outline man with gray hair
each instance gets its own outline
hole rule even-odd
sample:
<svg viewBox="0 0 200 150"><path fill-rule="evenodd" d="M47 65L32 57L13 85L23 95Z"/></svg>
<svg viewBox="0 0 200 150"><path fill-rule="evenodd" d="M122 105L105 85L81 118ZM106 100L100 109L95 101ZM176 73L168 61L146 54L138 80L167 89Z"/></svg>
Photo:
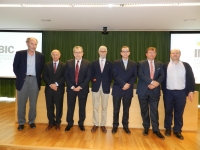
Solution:
<svg viewBox="0 0 200 150"><path fill-rule="evenodd" d="M107 131L105 127L107 116L107 111L108 99L110 91L110 85L112 81L112 62L106 59L107 52L107 48L104 46L100 46L98 51L99 55L99 59L93 61L92 66L92 74L91 78L92 84L92 92L93 110L93 123L94 125L92 129L91 130L92 133L96 131L98 127L100 125L103 133L106 133ZM99 125L99 122L99 108L101 102L101 121Z"/></svg>
<svg viewBox="0 0 200 150"><path fill-rule="evenodd" d="M29 118L28 124L29 124L31 128L36 128L35 122L36 114L36 107L37 99L41 84L41 75L43 70L44 64L44 55L41 53L36 51L37 46L38 42L36 38L31 37L26 39L26 44L28 48L29 49L25 50L17 51L14 58L13 66L13 70L16 76L16 80L17 98L17 102L18 108L17 112L18 116L18 125L19 123L18 130L20 131L24 129L24 125L26 122L25 114L26 112L26 105L28 98L29 100L29 115L28 120Z"/></svg>
<svg viewBox="0 0 200 150"><path fill-rule="evenodd" d="M165 109L165 113L164 128L166 129L165 134L167 136L171 136L171 130L173 115L174 113L174 123L173 132L176 137L181 140L185 139L181 133L183 124L183 115L186 102L186 96L192 103L193 99L193 95L195 88L195 80L193 72L191 67L188 63L180 61L181 51L178 49L172 49L170 53L170 55L171 61L167 63L163 66L165 74L166 75L162 83L163 96Z"/></svg>
<svg viewBox="0 0 200 150"><path fill-rule="evenodd" d="M44 80L46 84L45 91L46 105L47 111L47 115L49 122L49 124L47 128L46 129L47 131L51 129L54 125L56 130L60 130L60 126L63 110L63 99L65 84L65 63L59 60L61 55L59 50L56 49L51 52L51 56L53 60L54 61L47 62L44 68L43 77ZM56 107L56 112L54 115L54 107Z"/></svg>

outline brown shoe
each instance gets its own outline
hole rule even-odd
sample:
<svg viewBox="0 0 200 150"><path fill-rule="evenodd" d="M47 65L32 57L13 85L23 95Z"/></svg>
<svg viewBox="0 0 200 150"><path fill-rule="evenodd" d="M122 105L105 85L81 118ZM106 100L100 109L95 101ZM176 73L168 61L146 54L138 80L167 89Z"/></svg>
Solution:
<svg viewBox="0 0 200 150"><path fill-rule="evenodd" d="M46 131L50 130L54 125L51 124L50 123L46 129Z"/></svg>
<svg viewBox="0 0 200 150"><path fill-rule="evenodd" d="M92 134L93 133L97 130L98 126L95 126L95 124L91 130Z"/></svg>
<svg viewBox="0 0 200 150"><path fill-rule="evenodd" d="M57 130L60 130L60 124L56 124L55 129L55 130L59 131Z"/></svg>
<svg viewBox="0 0 200 150"><path fill-rule="evenodd" d="M106 126L101 126L101 129L103 133L106 133L107 131L105 127Z"/></svg>

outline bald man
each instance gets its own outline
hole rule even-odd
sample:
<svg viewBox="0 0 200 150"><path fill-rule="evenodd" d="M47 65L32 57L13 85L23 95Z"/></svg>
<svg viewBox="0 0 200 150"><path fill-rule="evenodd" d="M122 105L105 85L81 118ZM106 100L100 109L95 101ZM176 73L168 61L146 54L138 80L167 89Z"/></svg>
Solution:
<svg viewBox="0 0 200 150"><path fill-rule="evenodd" d="M180 61L181 51L178 49L172 49L170 53L170 55L171 61L165 64L164 66L165 78L162 83L163 96L165 109L165 116L164 127L166 128L165 135L167 136L171 136L171 129L173 116L174 114L174 123L173 132L176 137L181 140L185 139L181 133L183 124L183 115L187 96L190 101L193 101L193 93L195 89L195 80L193 72L191 67L188 63Z"/></svg>
<svg viewBox="0 0 200 150"><path fill-rule="evenodd" d="M65 76L64 78L65 72L65 63L64 63L59 60L61 55L60 51L56 49L51 52L51 56L53 61L47 62L45 66L43 74L43 78L46 84L45 91L46 105L47 111L47 115L49 122L49 123L46 129L47 131L51 129L54 125L55 126L55 130L60 130L60 126L63 110L63 99L65 84ZM56 112L54 115L54 108L56 108Z"/></svg>
<svg viewBox="0 0 200 150"><path fill-rule="evenodd" d="M17 109L18 115L18 125L19 123L18 130L20 131L24 129L24 125L26 122L25 114L26 112L26 105L28 98L29 100L29 108L28 123L31 129L32 128L36 128L35 122L36 114L36 107L37 99L41 84L41 75L43 70L44 64L44 55L41 53L36 51L37 46L38 42L36 38L30 37L26 39L26 44L28 48L29 49L25 50L17 51L14 58L13 66L13 70L16 76L16 81L17 97L18 111Z"/></svg>

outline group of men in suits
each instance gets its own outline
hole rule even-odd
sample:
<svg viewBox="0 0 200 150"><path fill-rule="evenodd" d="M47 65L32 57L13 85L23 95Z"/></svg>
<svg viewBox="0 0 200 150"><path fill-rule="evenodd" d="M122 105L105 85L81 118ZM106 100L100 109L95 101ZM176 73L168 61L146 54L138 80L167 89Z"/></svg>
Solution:
<svg viewBox="0 0 200 150"><path fill-rule="evenodd" d="M155 59L156 55L156 47L147 47L146 54L147 59L137 63L129 59L130 54L130 50L128 46L121 47L121 59L117 60L113 63L106 59L107 48L101 45L98 51L100 58L91 63L82 58L84 53L82 46L75 46L73 49L74 59L71 59L64 63L59 60L61 55L60 51L56 49L51 52L52 61L45 64L43 75L42 73L44 62L44 55L36 51L37 43L37 39L28 37L26 42L28 49L16 52L13 65L13 69L16 76L16 84L18 99L18 130L23 130L26 122L25 116L27 99L29 98L30 107L29 110L29 123L31 128L35 128L36 106L37 98L40 87L42 76L46 84L45 91L47 114L49 122L46 130L50 130L54 125L56 130L60 130L60 126L63 109L63 100L65 81L67 84L67 115L66 120L68 124L64 131L68 131L73 127L74 121L73 119L76 100L78 96L79 110L79 118L78 125L81 131L85 131L84 122L86 115L86 104L89 91L89 82L92 82L93 121L94 125L90 131L94 133L100 126L103 133L107 132L106 126L108 98L112 81L114 79L112 90L113 102L113 124L112 133L116 134L119 124L119 114L121 101L123 105L122 125L124 130L127 134L132 134L128 127L129 115L129 110L133 95L133 88L138 76L137 93L141 110L141 114L144 128L143 133L144 136L148 135L151 121L153 133L162 139L166 138L160 132L159 128L158 107L160 96L160 86L161 82L164 96L165 112L165 135L170 137L171 133L172 120L174 112L174 124L173 131L176 137L183 140L181 129L183 125L183 120L182 118L187 96L192 102L195 83L193 72L189 64L181 61L180 60L181 51L177 49L172 49L170 55L171 61L163 66L163 64ZM101 104L101 121L99 121L99 108ZM56 113L53 112L56 106Z"/></svg>

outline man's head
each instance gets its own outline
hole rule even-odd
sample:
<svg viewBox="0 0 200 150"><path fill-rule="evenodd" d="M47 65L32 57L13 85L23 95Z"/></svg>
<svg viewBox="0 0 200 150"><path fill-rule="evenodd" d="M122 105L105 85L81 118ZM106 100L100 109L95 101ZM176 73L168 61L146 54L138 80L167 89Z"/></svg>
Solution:
<svg viewBox="0 0 200 150"><path fill-rule="evenodd" d="M181 55L181 51L178 49L172 49L170 52L170 57L172 61L179 61Z"/></svg>
<svg viewBox="0 0 200 150"><path fill-rule="evenodd" d="M30 37L28 39L27 37L26 43L29 51L33 52L36 51L37 46L38 42L36 38Z"/></svg>
<svg viewBox="0 0 200 150"><path fill-rule="evenodd" d="M106 58L107 52L107 47L105 46L100 46L98 51L100 58Z"/></svg>
<svg viewBox="0 0 200 150"><path fill-rule="evenodd" d="M76 60L78 60L82 59L83 53L83 48L80 46L75 46L73 49L73 53Z"/></svg>
<svg viewBox="0 0 200 150"><path fill-rule="evenodd" d="M147 59L151 61L154 60L157 54L156 51L157 51L155 47L148 47L146 50L146 55Z"/></svg>
<svg viewBox="0 0 200 150"><path fill-rule="evenodd" d="M54 62L57 62L60 58L61 55L59 50L55 49L51 52L51 56Z"/></svg>
<svg viewBox="0 0 200 150"><path fill-rule="evenodd" d="M122 57L122 59L128 60L126 59L128 59L130 54L129 47L127 46L123 46L121 49L121 53L120 53Z"/></svg>

